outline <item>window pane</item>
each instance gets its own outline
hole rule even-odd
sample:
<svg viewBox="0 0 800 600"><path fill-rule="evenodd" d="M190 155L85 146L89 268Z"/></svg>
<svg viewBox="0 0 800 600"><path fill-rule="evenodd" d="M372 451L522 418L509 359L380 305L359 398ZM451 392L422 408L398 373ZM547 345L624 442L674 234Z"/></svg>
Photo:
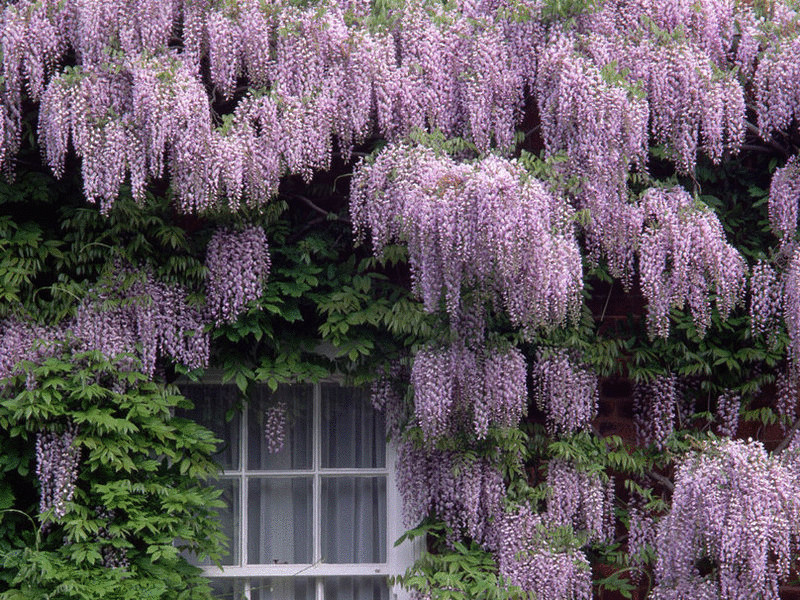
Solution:
<svg viewBox="0 0 800 600"><path fill-rule="evenodd" d="M326 563L380 563L386 561L386 477L327 477L322 480L322 558Z"/></svg>
<svg viewBox="0 0 800 600"><path fill-rule="evenodd" d="M315 584L313 579L296 577L292 578L275 578L251 579L251 600L314 600L315 596Z"/></svg>
<svg viewBox="0 0 800 600"><path fill-rule="evenodd" d="M387 582L385 578L367 577L336 577L324 579L324 596L325 600L388 600L389 596L389 591Z"/></svg>
<svg viewBox="0 0 800 600"><path fill-rule="evenodd" d="M209 582L212 589L212 597L219 600L244 600L245 596L244 591L244 586L242 580L226 579L213 579Z"/></svg>
<svg viewBox="0 0 800 600"><path fill-rule="evenodd" d="M248 406L248 470L272 470L311 469L313 452L312 415L313 385L281 385L274 394L266 385L258 385L255 390ZM286 407L286 433L283 448L277 453L270 453L265 431L265 421L266 411L282 401Z"/></svg>
<svg viewBox="0 0 800 600"><path fill-rule="evenodd" d="M226 421L226 413L235 407L239 399L237 387L231 385L209 384L187 384L179 385L182 394L193 401L195 408L191 410L180 409L176 410L176 416L190 419L202 425L212 431L217 438L223 440L215 457L224 470L235 470L239 468L239 425L240 413L237 409L232 411L233 417L230 422Z"/></svg>
<svg viewBox="0 0 800 600"><path fill-rule="evenodd" d="M248 564L271 564L312 563L312 478L294 477L292 478L249 478L248 483Z"/></svg>
<svg viewBox="0 0 800 600"><path fill-rule="evenodd" d="M321 394L322 404L322 468L385 468L386 438L383 415L374 410L369 399L369 393L364 389L342 387L335 384L322 384Z"/></svg>

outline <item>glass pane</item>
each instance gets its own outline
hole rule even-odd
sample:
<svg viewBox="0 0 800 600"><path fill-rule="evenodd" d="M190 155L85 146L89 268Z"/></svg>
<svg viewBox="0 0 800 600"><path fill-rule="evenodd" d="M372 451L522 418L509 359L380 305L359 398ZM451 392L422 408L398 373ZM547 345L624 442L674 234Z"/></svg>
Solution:
<svg viewBox="0 0 800 600"><path fill-rule="evenodd" d="M225 508L216 509L222 526L222 531L228 539L227 551L223 552L222 559L222 565L240 565L240 545L239 532L241 528L239 485L239 479L222 479L215 482L214 486L221 488L223 492L219 499L225 503ZM187 552L182 553L191 564L209 566L214 564L210 559L198 560L196 556Z"/></svg>
<svg viewBox="0 0 800 600"><path fill-rule="evenodd" d="M388 600L389 596L389 589L386 579L381 577L336 577L324 579L324 596L325 600Z"/></svg>
<svg viewBox="0 0 800 600"><path fill-rule="evenodd" d="M386 436L383 415L372 408L368 391L360 388L343 387L335 384L322 384L321 392L322 428L322 468L385 468Z"/></svg>
<svg viewBox="0 0 800 600"><path fill-rule="evenodd" d="M386 561L386 477L327 477L322 480L321 514L322 556L323 561L329 563L382 563Z"/></svg>
<svg viewBox="0 0 800 600"><path fill-rule="evenodd" d="M315 584L313 579L309 578L304 578L295 577L291 578L273 578L251 579L251 600L314 600L315 596Z"/></svg>
<svg viewBox="0 0 800 600"><path fill-rule="evenodd" d="M313 448L312 425L313 385L302 385L281 385L274 394L266 385L257 385L248 407L248 470L271 470L312 469ZM286 407L286 423L284 443L282 449L272 453L265 432L267 410L283 402Z"/></svg>
<svg viewBox="0 0 800 600"><path fill-rule="evenodd" d="M239 468L239 425L240 413L235 409L239 399L237 387L231 385L211 384L186 384L178 385L182 394L193 401L195 408L191 410L181 409L176 410L176 415L195 421L212 431L217 438L223 440L215 457L224 470L235 470ZM230 409L233 415L232 421L226 421L226 414Z"/></svg>
<svg viewBox="0 0 800 600"><path fill-rule="evenodd" d="M312 563L312 478L294 477L292 478L252 478L248 480L248 564L277 564Z"/></svg>
<svg viewBox="0 0 800 600"><path fill-rule="evenodd" d="M242 580L228 579L213 579L209 582L212 589L212 597L221 600L245 600L244 585Z"/></svg>

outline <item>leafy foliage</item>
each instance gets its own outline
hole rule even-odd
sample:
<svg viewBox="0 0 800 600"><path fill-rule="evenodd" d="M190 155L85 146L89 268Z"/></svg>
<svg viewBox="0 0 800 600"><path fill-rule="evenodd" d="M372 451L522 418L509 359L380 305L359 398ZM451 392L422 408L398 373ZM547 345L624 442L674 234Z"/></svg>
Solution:
<svg viewBox="0 0 800 600"><path fill-rule="evenodd" d="M49 510L39 516L40 524L20 518L17 510L0 513L5 532L2 551L3 579L0 595L4 600L50 597L83 599L96 598L208 598L209 590L197 568L190 566L179 552L184 549L218 558L222 539L214 508L220 507L219 492L201 482L214 476L218 470L211 458L216 442L209 431L192 422L171 416L171 411L188 403L172 387L160 385L95 353L73 353L68 341L41 364L26 363L23 372L5 383L5 396L0 405L3 447L20 451L3 452L2 497L29 514L36 514L32 500L36 494L29 476L34 458L30 442L39 431L59 431L72 422L79 432L74 444L84 452L76 493L60 519ZM129 568L108 568L106 557L113 552L124 556ZM9 535L9 524L17 528L16 535Z"/></svg>

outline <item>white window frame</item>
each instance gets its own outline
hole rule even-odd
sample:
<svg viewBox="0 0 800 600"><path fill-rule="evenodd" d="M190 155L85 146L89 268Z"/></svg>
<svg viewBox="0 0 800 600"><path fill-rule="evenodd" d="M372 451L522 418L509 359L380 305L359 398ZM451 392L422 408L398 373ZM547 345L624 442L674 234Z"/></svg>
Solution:
<svg viewBox="0 0 800 600"><path fill-rule="evenodd" d="M313 449L312 468L299 470L248 470L248 411L246 405L241 412L239 420L238 469L222 471L218 480L238 480L239 522L234 524L234 528L239 527L237 545L240 566L201 566L205 575L216 580L233 579L243 582L245 599L250 600L250 579L306 577L315 581L315 600L324 600L324 577L386 577L400 575L420 557L422 550L421 540L407 540L395 547L395 542L404 532L402 499L397 488L396 469L397 453L395 443L387 441L385 468L321 468L322 384L342 384L338 379L325 379L311 385L313 390L312 411L313 418L312 431ZM253 477L288 478L299 476L312 477L312 502L313 562L309 564L283 564L247 565L248 492L246 480ZM321 518L321 480L323 476L371 477L386 476L386 563L326 563L322 561ZM234 385L222 382L221 372L211 371L199 381L181 380L180 386L203 385ZM389 600L410 600L410 594L396 585L389 588Z"/></svg>

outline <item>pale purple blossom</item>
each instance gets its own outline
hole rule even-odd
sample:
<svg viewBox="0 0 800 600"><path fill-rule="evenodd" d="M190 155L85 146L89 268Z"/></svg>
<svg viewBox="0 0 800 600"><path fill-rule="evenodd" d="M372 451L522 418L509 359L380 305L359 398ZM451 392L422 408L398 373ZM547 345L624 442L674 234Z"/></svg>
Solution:
<svg viewBox="0 0 800 600"><path fill-rule="evenodd" d="M54 517L58 520L64 517L67 511L67 503L72 500L77 482L81 451L81 447L75 442L78 431L74 424L70 424L65 430L59 433L52 431L43 431L36 434L36 475L40 484L40 499L39 512L44 513L52 509Z"/></svg>

